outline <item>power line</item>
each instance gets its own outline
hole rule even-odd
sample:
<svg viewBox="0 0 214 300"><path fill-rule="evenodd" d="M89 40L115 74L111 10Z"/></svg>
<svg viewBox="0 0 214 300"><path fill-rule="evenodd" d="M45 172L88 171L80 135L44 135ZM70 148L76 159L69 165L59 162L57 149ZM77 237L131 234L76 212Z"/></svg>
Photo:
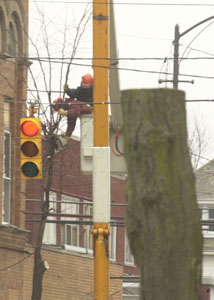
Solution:
<svg viewBox="0 0 214 300"><path fill-rule="evenodd" d="M135 2L134 3L128 2L94 2L94 4L101 4L99 5L106 4L120 5L137 6L192 6L205 7L214 6L214 4L202 3L159 3L155 2L153 3L145 2L141 3ZM29 0L29 2L36 3L42 3L61 4L92 4L92 2L86 1L62 1L44 0ZM15 0L11 0L9 1L13 1Z"/></svg>
<svg viewBox="0 0 214 300"><path fill-rule="evenodd" d="M89 60L100 61L98 60L115 61L142 61L155 60L167 62L165 61L170 60L174 60L174 57L119 57L115 59L116 58L105 58L99 57L93 58L95 57L75 57L71 59L74 60L81 60L85 61ZM25 59L30 60L50 63L50 62L54 63L73 64L70 62L71 58L69 57L43 57L39 56L35 57L31 56L30 57L22 56L18 56L0 55L0 59L3 59L12 58L20 60ZM179 59L186 60L214 60L214 54L210 54L211 56L187 57L179 57ZM64 61L69 60L69 63Z"/></svg>
<svg viewBox="0 0 214 300"><path fill-rule="evenodd" d="M106 66L91 64L90 64L72 63L70 63L71 65L80 66L95 68L116 69L122 71L129 71L141 73L156 74L170 75L173 76L173 73L171 72L163 72L150 70L146 70L130 68L116 67L118 68L113 67L109 66L111 67ZM214 76L209 76L193 74L184 74L180 73L179 76L188 77L198 78L205 79L214 79Z"/></svg>
<svg viewBox="0 0 214 300"><path fill-rule="evenodd" d="M121 104L121 101L117 100L119 101L101 102L97 102L93 104L95 105L117 105ZM190 100L185 100L185 102L206 102L210 103L214 102L214 99L188 99ZM59 94L64 92L63 91L51 90L52 91L38 90L33 90L29 89L28 91L34 92L47 93L55 93ZM34 100L36 99L31 99L33 100L29 100L19 101L11 100L10 103L15 104L20 104L18 103L27 104L31 104L36 101ZM37 99L37 103L35 104L41 105L39 104L46 105L50 105L50 103L48 102L44 102L40 100L39 99L39 103ZM9 110L4 108L0 108L1 111L9 111ZM84 102L84 104L91 104L88 102ZM0 103L2 101L4 101L4 99L0 99ZM75 103L71 103L71 105L75 105Z"/></svg>
<svg viewBox="0 0 214 300"><path fill-rule="evenodd" d="M76 221L68 220L51 220L47 219L46 222L47 223L65 224L69 224L86 225L92 225L95 223L92 221L82 221L74 220ZM111 221L110 224L110 226L117 227L121 226L123 227L125 226L125 222L115 221ZM25 222L30 223L39 223L42 221L38 219L25 219Z"/></svg>
<svg viewBox="0 0 214 300"><path fill-rule="evenodd" d="M214 102L214 99L193 99L191 100L187 100L184 102Z"/></svg>
<svg viewBox="0 0 214 300"><path fill-rule="evenodd" d="M74 214L59 212L52 212L48 214L48 217L54 217L71 218L77 218L92 219L93 216L92 215L78 214ZM42 215L42 212L34 211L27 211L23 213L27 215L35 215L39 216ZM111 216L111 218L112 220L117 219L123 219L126 217L124 216ZM65 211L70 209L68 208L66 208Z"/></svg>
<svg viewBox="0 0 214 300"><path fill-rule="evenodd" d="M3 271L7 270L19 264L23 261L27 259L35 253L30 253L28 256L23 258L15 263L8 266L4 268L0 269L0 272Z"/></svg>
<svg viewBox="0 0 214 300"><path fill-rule="evenodd" d="M80 200L84 200L83 202L74 202L69 200L69 201L60 200L56 201L58 200L50 200L50 203L57 203L61 204L64 203L68 204L85 205L89 205L93 206L93 202L92 200L88 201L90 200L85 200L83 199L86 199L81 196L76 196L75 194L75 198L79 200L80 198ZM122 206L126 207L127 205L128 204L116 203L111 203L111 206ZM26 199L26 201L33 202L37 202L41 203L42 201L38 199ZM74 197L72 194L69 194L69 196ZM117 185L117 182L113 182L116 183ZM76 177L78 177L77 175ZM65 195L64 193L63 195ZM125 185L125 182L124 183Z"/></svg>

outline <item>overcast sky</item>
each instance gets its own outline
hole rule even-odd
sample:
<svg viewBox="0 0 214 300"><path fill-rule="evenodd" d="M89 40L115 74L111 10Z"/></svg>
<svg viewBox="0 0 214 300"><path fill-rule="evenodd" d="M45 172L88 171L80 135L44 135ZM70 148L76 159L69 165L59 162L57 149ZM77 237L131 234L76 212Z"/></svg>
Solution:
<svg viewBox="0 0 214 300"><path fill-rule="evenodd" d="M114 3L118 53L120 60L119 67L124 70L120 70L120 81L121 89L140 88L145 88L172 87L172 83L158 83L159 79L166 80L172 80L173 64L173 44L175 24L178 24L181 33L201 21L209 17L214 16L214 5L213 1L199 0L201 1L161 0L152 1L134 0L115 0ZM190 76L179 76L179 80L194 80L194 84L189 83L179 84L179 88L185 91L187 100L193 100L214 99L214 17L213 19L199 26L181 38L179 47L180 57L186 58L180 62L180 74ZM78 19L81 15L86 3L92 6L92 1L87 2L87 0L74 1L70 0L64 1L55 1L37 0L37 5L44 13L46 19L56 27L62 29L65 21L73 26L75 22L78 23ZM187 103L188 123L192 122L193 116L196 116L203 127L209 128L209 134L214 137L214 102L199 102ZM87 29L87 33L84 37L77 57L83 56L88 57L92 57L92 28L90 23ZM72 75L69 79L69 85L73 87L79 84L81 75L86 72L93 72L90 66L72 66ZM37 41L42 36L35 32L35 26L38 30L38 18L35 12L35 3L30 1L30 32ZM57 45L55 45L55 54L58 58L61 54L57 52ZM85 61L86 65L90 65L91 61ZM209 158L214 156L211 151L209 154ZM168 73L168 75L160 73Z"/></svg>

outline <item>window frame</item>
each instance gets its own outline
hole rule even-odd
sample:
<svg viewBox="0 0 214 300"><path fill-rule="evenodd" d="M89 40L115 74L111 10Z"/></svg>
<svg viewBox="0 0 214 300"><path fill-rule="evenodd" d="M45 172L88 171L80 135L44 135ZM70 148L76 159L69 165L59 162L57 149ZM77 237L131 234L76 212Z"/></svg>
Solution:
<svg viewBox="0 0 214 300"><path fill-rule="evenodd" d="M109 248L109 252L110 250L109 256L111 261L116 261L117 257L117 247L116 243L117 239L117 227L115 226L110 226L110 231Z"/></svg>
<svg viewBox="0 0 214 300"><path fill-rule="evenodd" d="M79 247L80 229L79 224L65 224L64 229L64 235L63 239L64 241L64 245L67 247L65 248L72 247ZM61 213L65 212L66 210L66 213L76 215L74 214L79 215L79 205L80 201L79 198L77 198L63 194L62 193L61 202L62 200L61 207ZM67 229L68 227L75 228L77 231L77 244L75 245L69 245L66 243L67 239L66 232L67 234ZM71 221L79 220L79 218L77 217L61 217L61 220L73 220ZM70 209L68 208L69 204L71 205ZM75 207L75 212L73 211L73 207ZM72 240L72 233L71 235L71 242ZM75 202L79 204L72 203ZM67 202L69 203L66 203Z"/></svg>
<svg viewBox="0 0 214 300"><path fill-rule="evenodd" d="M5 224L10 224L11 218L10 213L11 215L11 132L8 130L4 129L4 134L3 153L3 180L2 185L3 183L2 194L2 223ZM9 155L8 162L8 174L6 174L10 176L4 176L6 175L5 170L5 146L6 134L8 134L9 138L9 150L8 157ZM5 222L5 218L6 219L4 214L5 210L5 204L4 206L5 200L5 181L8 181L9 185L7 186L9 187L8 192L8 197L9 201L8 206L7 220Z"/></svg>
<svg viewBox="0 0 214 300"><path fill-rule="evenodd" d="M15 55L23 56L23 39L21 26L20 19L17 13L15 12L13 12L12 17L12 22L14 30L15 36Z"/></svg>
<svg viewBox="0 0 214 300"><path fill-rule="evenodd" d="M93 247L93 238L92 229L92 225L83 225L83 246L86 250L87 253L92 253ZM93 206L89 203L88 202L86 203L83 202L83 213L84 215L88 215L93 216ZM90 221L93 219L89 218L84 218L84 221Z"/></svg>
<svg viewBox="0 0 214 300"><path fill-rule="evenodd" d="M42 244L45 244L56 245L57 241L56 230L56 223L50 223L46 222L43 237ZM49 209L51 209L56 212L57 210L57 204L56 199L57 201L57 197L56 193L51 191L49 195L50 204L49 205ZM48 215L47 220L56 220L56 217L54 216L49 216Z"/></svg>
<svg viewBox="0 0 214 300"><path fill-rule="evenodd" d="M212 218L210 218L209 213L212 209L214 214L214 201L201 201L199 202L198 203L200 213L199 211L199 213L201 221L208 221L210 220L214 222L214 217ZM214 226L214 224L212 225L202 225L202 231L204 238L214 238L214 230L211 231L209 227L210 226Z"/></svg>
<svg viewBox="0 0 214 300"><path fill-rule="evenodd" d="M0 53L4 53L5 51L5 31L6 33L5 28L6 28L5 24L5 20L4 13L1 7L0 8L0 32L1 30L0 39L1 39L0 46Z"/></svg>
<svg viewBox="0 0 214 300"><path fill-rule="evenodd" d="M16 55L16 48L17 50L16 44L16 40L17 40L15 27L12 21L9 22L9 23L7 39L7 52L11 57L12 55L12 57Z"/></svg>
<svg viewBox="0 0 214 300"><path fill-rule="evenodd" d="M134 257L132 253L131 252L130 245L129 247L129 242L126 232L125 234L125 252L124 250L125 254L124 261L126 265L132 266L136 265L134 263Z"/></svg>

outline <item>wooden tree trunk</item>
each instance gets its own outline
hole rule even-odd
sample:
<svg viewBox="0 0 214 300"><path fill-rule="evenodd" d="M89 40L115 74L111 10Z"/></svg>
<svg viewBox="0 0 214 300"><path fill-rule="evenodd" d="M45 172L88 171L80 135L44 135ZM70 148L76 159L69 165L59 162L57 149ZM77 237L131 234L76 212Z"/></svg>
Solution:
<svg viewBox="0 0 214 300"><path fill-rule="evenodd" d="M56 143L55 137L51 131L48 139L47 137L47 149L43 150L43 157L50 158L43 161L43 177L41 191L41 210L42 212L41 217L36 244L35 246L34 259L33 279L32 284L32 293L31 300L42 300L43 283L43 278L46 271L48 267L47 263L43 260L41 251L42 249L42 243L45 229L45 225L49 214L50 194L52 183L53 175L54 159ZM45 175L47 172L47 182L45 182Z"/></svg>
<svg viewBox="0 0 214 300"><path fill-rule="evenodd" d="M42 257L41 251L42 247L42 243L45 227L46 221L48 216L48 212L44 211L48 209L44 209L42 213L38 236L34 254L34 262L32 291L32 295L31 300L41 300L42 298L43 284L43 280L44 274L47 269L45 267L45 263Z"/></svg>
<svg viewBox="0 0 214 300"><path fill-rule="evenodd" d="M201 276L202 246L202 234L195 192L195 183L187 143L187 135L184 93L180 91L168 89L145 89L141 90L127 90L122 92L122 98L124 149L128 172L128 177L126 191L128 206L126 221L128 235L132 252L141 271L141 299L148 300L198 300Z"/></svg>

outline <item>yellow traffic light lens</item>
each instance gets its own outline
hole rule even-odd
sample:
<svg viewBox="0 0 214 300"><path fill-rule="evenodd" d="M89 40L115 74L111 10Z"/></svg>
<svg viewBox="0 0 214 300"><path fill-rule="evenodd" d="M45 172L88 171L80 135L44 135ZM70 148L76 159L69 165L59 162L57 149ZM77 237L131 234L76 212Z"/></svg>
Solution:
<svg viewBox="0 0 214 300"><path fill-rule="evenodd" d="M33 157L37 155L39 153L39 149L37 145L33 142L31 141L27 141L23 143L21 147L21 150L24 155L29 157Z"/></svg>
<svg viewBox="0 0 214 300"><path fill-rule="evenodd" d="M37 165L35 163L31 162L27 162L23 164L21 169L22 169L23 174L27 177L28 177L32 178L37 176L39 173L39 169Z"/></svg>
<svg viewBox="0 0 214 300"><path fill-rule="evenodd" d="M24 135L31 137L32 137L38 134L39 130L39 128L37 124L34 121L28 120L26 121L21 125L21 129Z"/></svg>

